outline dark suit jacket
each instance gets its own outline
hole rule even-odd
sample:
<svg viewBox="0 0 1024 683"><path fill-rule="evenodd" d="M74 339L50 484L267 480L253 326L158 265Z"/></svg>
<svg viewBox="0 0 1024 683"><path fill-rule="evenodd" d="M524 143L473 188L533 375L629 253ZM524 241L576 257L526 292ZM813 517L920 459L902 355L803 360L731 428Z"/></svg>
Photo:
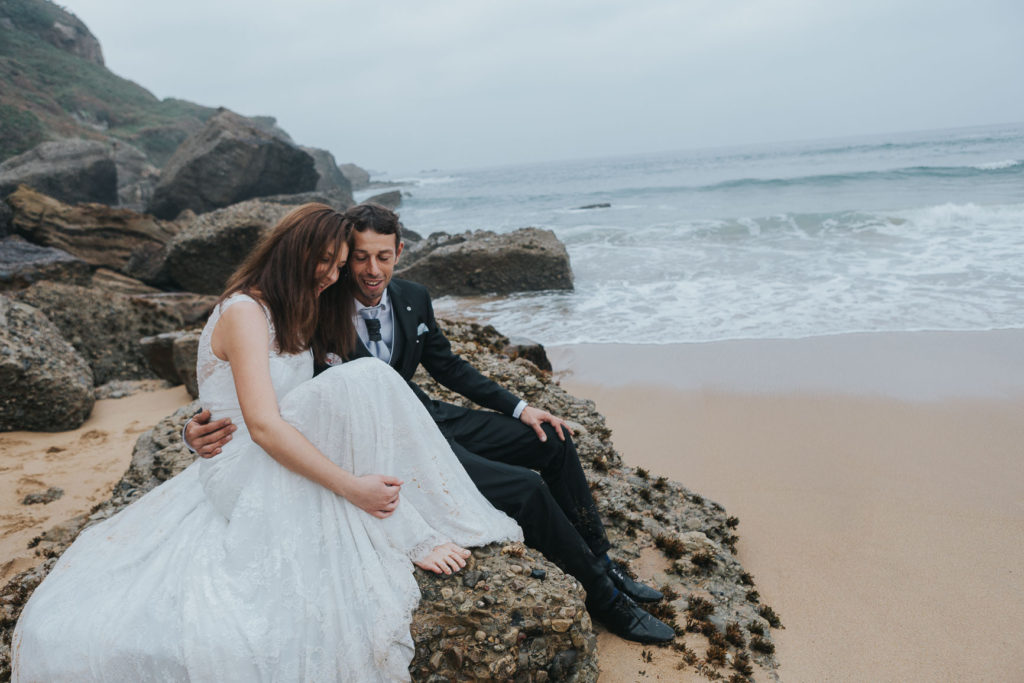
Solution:
<svg viewBox="0 0 1024 683"><path fill-rule="evenodd" d="M480 373L466 361L452 351L450 343L439 328L435 318L430 297L424 286L408 281L393 278L388 288L395 324L392 354L390 364L409 384L435 421L439 422L461 416L467 412L466 408L430 399L424 391L411 381L418 365L422 364L431 376L441 384L482 406L510 416L520 401L517 397ZM359 340L353 358L372 355Z"/></svg>

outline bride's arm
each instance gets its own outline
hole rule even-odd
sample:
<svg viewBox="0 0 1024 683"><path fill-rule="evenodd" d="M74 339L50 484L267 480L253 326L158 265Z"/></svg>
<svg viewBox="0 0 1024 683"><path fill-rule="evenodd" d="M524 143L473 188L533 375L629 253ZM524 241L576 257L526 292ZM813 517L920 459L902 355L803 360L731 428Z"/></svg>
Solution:
<svg viewBox="0 0 1024 683"><path fill-rule="evenodd" d="M229 307L218 321L211 338L212 352L230 363L242 414L253 441L285 467L344 497L365 511L379 518L390 516L398 504L401 481L394 477L376 474L358 477L340 467L325 456L296 429L281 417L269 370L269 332L265 314L257 303L240 302Z"/></svg>

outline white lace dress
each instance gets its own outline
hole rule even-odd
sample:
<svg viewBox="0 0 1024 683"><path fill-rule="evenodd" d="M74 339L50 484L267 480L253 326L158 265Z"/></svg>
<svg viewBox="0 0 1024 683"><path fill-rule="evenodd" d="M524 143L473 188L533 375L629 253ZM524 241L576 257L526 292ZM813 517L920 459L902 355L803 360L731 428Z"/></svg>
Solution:
<svg viewBox="0 0 1024 683"><path fill-rule="evenodd" d="M491 506L478 492L419 401L396 372L376 359L362 359L329 369L314 379L312 355L270 353L269 367L282 415L337 464L357 475L375 473L395 475L404 481L398 510L384 521L373 517L342 498L278 464L249 438L240 410L229 365L213 356L208 341L223 308L249 297L235 295L214 311L199 344L200 398L216 418L230 416L239 429L220 455L196 462L119 513L82 533L31 597L16 628L12 648L15 681L353 681L406 680L413 649L408 623L420 597L411 562L444 541L470 546L523 537L515 522Z"/></svg>

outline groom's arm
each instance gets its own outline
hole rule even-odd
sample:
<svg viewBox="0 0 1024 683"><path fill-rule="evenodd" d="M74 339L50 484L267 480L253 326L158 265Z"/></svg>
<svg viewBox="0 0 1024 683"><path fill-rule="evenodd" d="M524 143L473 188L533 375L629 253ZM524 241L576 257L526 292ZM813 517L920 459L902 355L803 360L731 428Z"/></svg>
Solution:
<svg viewBox="0 0 1024 683"><path fill-rule="evenodd" d="M182 439L189 450L198 453L199 457L208 458L220 453L222 448L232 438L231 434L238 428L227 418L211 421L212 416L209 410L204 409L189 420L185 425L182 431Z"/></svg>
<svg viewBox="0 0 1024 683"><path fill-rule="evenodd" d="M510 416L518 418L526 404L513 394L482 374L467 361L452 351L450 342L441 330L436 320L430 299L423 289L423 300L421 304L425 309L427 330L421 338L422 353L420 362L430 375L441 384L482 406Z"/></svg>

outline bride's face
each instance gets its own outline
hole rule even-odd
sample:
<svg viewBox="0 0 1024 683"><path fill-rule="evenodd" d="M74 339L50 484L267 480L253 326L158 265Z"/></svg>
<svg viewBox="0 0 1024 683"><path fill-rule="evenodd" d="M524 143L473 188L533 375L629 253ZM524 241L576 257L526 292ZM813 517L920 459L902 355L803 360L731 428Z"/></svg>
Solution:
<svg viewBox="0 0 1024 683"><path fill-rule="evenodd" d="M339 250L336 252L332 249L328 249L321 255L316 268L315 277L317 284L317 294L318 296L326 289L335 283L339 277L339 271L345 264L348 254L348 248L347 244L343 242Z"/></svg>

